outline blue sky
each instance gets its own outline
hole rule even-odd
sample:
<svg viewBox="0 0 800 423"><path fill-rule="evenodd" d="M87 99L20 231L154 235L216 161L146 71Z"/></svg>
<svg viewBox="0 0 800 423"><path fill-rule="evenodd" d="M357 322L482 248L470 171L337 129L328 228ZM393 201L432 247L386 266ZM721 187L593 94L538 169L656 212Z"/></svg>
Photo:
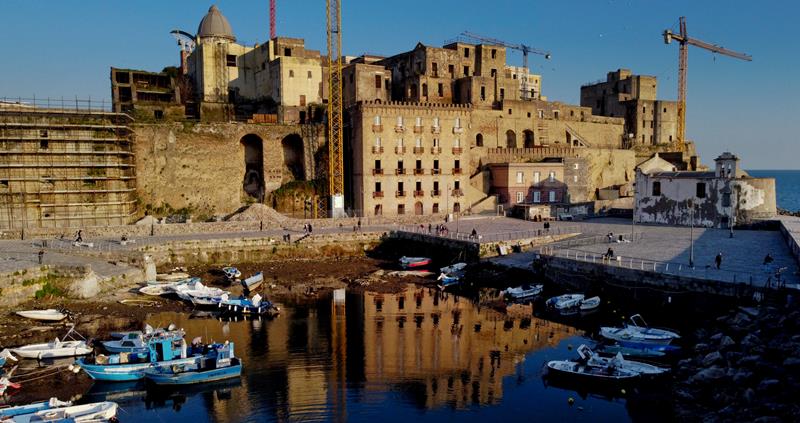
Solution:
<svg viewBox="0 0 800 423"><path fill-rule="evenodd" d="M659 98L676 99L678 46L664 44L660 33L666 28L677 27L679 15L687 16L688 35L754 56L754 62L743 62L691 47L689 57L687 135L696 141L703 162L709 164L722 150L730 150L742 156L745 168L799 169L798 152L800 82L797 77L800 66L800 46L796 41L800 1L715 1L577 0L543 1L405 0L401 2L343 0L343 48L350 56L365 53L390 55L411 49L418 41L436 46L466 30L512 42L521 42L553 52L552 60L530 56L532 70L543 75L543 93L553 100L578 103L580 84L604 78L607 72L621 67L659 77ZM107 0L57 1L1 0L0 97L110 98L109 66L128 67L157 71L178 61L178 48L168 32L177 27L193 34L212 1L168 0L111 1ZM307 47L325 52L325 8L323 0L278 0L278 35L306 38ZM215 2L230 22L240 42L248 44L265 41L268 33L268 1L220 0ZM514 52L509 59L513 64L521 64L521 56Z"/></svg>

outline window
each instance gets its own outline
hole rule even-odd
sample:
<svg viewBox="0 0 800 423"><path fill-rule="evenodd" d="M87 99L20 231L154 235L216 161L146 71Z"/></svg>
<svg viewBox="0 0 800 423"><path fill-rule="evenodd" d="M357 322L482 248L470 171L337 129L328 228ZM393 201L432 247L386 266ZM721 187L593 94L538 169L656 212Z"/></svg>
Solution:
<svg viewBox="0 0 800 423"><path fill-rule="evenodd" d="M512 110L510 107L508 110L508 114L511 115L512 114Z"/></svg>
<svg viewBox="0 0 800 423"><path fill-rule="evenodd" d="M550 182L554 182L555 178L555 173L554 171L550 171L549 173L549 177L548 177Z"/></svg>
<svg viewBox="0 0 800 423"><path fill-rule="evenodd" d="M461 121L460 117L456 117L455 120L454 127L457 128L461 128Z"/></svg>
<svg viewBox="0 0 800 423"><path fill-rule="evenodd" d="M443 97L444 96L443 83L438 83L438 95L439 97Z"/></svg>
<svg viewBox="0 0 800 423"><path fill-rule="evenodd" d="M534 191L533 194L533 202L536 203L540 203L541 201L541 193L538 191Z"/></svg>
<svg viewBox="0 0 800 423"><path fill-rule="evenodd" d="M516 175L516 183L520 184L523 183L524 177L524 173L522 172L517 172Z"/></svg>
<svg viewBox="0 0 800 423"><path fill-rule="evenodd" d="M549 199L548 199L551 203L556 201L556 192L554 191L549 191Z"/></svg>
<svg viewBox="0 0 800 423"><path fill-rule="evenodd" d="M699 198L705 198L706 196L706 184L701 182L696 184L696 197Z"/></svg>
<svg viewBox="0 0 800 423"><path fill-rule="evenodd" d="M49 141L46 139L41 139L40 142L40 149L48 149L49 145Z"/></svg>
<svg viewBox="0 0 800 423"><path fill-rule="evenodd" d="M433 163L433 168L435 169L439 169L439 160L434 160Z"/></svg>
<svg viewBox="0 0 800 423"><path fill-rule="evenodd" d="M438 117L434 117L433 120L433 127L439 128L439 119Z"/></svg>
<svg viewBox="0 0 800 423"><path fill-rule="evenodd" d="M647 107L643 106L642 111L643 114L646 113L646 108Z"/></svg>
<svg viewBox="0 0 800 423"><path fill-rule="evenodd" d="M381 182L375 182L375 187L374 191L377 192L381 192Z"/></svg>
<svg viewBox="0 0 800 423"><path fill-rule="evenodd" d="M486 96L485 91L485 86L481 86L480 89L480 98L481 100L485 100Z"/></svg>
<svg viewBox="0 0 800 423"><path fill-rule="evenodd" d="M417 148L421 148L422 146L422 142L421 138L417 138L415 142L415 147Z"/></svg>
<svg viewBox="0 0 800 423"><path fill-rule="evenodd" d="M312 79L312 71L307 71L307 77L308 79Z"/></svg>
<svg viewBox="0 0 800 423"><path fill-rule="evenodd" d="M48 130L46 129L40 129L39 132L39 137L43 138L47 138L49 136L48 134Z"/></svg>
<svg viewBox="0 0 800 423"><path fill-rule="evenodd" d="M432 213L437 214L439 213L439 203L433 203Z"/></svg>
<svg viewBox="0 0 800 423"><path fill-rule="evenodd" d="M667 109L665 107L663 110L664 113L667 113Z"/></svg>
<svg viewBox="0 0 800 423"><path fill-rule="evenodd" d="M469 58L469 48L464 48L464 56L465 58Z"/></svg>
<svg viewBox="0 0 800 423"><path fill-rule="evenodd" d="M524 195L523 192L517 192L516 195L516 202L518 203L522 203L524 199Z"/></svg>
<svg viewBox="0 0 800 423"><path fill-rule="evenodd" d="M374 125L381 125L381 117L378 115L377 114L374 118Z"/></svg>
<svg viewBox="0 0 800 423"><path fill-rule="evenodd" d="M427 83L423 83L422 86L422 95L426 97L428 96L428 87Z"/></svg>
<svg viewBox="0 0 800 423"><path fill-rule="evenodd" d="M381 216L382 214L382 205L378 204L379 205L375 205L374 210L374 215L377 216Z"/></svg>
<svg viewBox="0 0 800 423"><path fill-rule="evenodd" d="M578 175L573 175L573 182L576 183L578 182Z"/></svg>
<svg viewBox="0 0 800 423"><path fill-rule="evenodd" d="M375 75L375 88L377 89L381 89L382 87L382 79L381 75Z"/></svg>
<svg viewBox="0 0 800 423"><path fill-rule="evenodd" d="M422 161L420 160L416 160L415 164L415 168L418 169L422 169Z"/></svg>
<svg viewBox="0 0 800 423"><path fill-rule="evenodd" d="M661 186L660 182L656 181L657 182L653 182L652 187L652 196L661 196Z"/></svg>
<svg viewBox="0 0 800 423"><path fill-rule="evenodd" d="M450 64L449 66L448 64L448 71L451 76L455 75L454 74L454 65Z"/></svg>
<svg viewBox="0 0 800 423"><path fill-rule="evenodd" d="M420 181L416 181L415 186L415 190L418 191L422 191L422 182Z"/></svg>
<svg viewBox="0 0 800 423"><path fill-rule="evenodd" d="M438 63L436 62L432 62L432 70L433 76L438 76Z"/></svg>
<svg viewBox="0 0 800 423"><path fill-rule="evenodd" d="M295 71L291 70L289 72L289 77L292 78L294 77L294 72Z"/></svg>
<svg viewBox="0 0 800 423"><path fill-rule="evenodd" d="M534 172L533 181L535 183L539 183L540 181L540 173L541 172L538 171Z"/></svg>
<svg viewBox="0 0 800 423"><path fill-rule="evenodd" d="M404 215L405 213L405 208L404 204L398 204L397 209L397 214L400 215Z"/></svg>
<svg viewBox="0 0 800 423"><path fill-rule="evenodd" d="M483 147L483 135L479 133L476 136L476 146L479 147Z"/></svg>
<svg viewBox="0 0 800 423"><path fill-rule="evenodd" d="M402 127L403 125L403 117L401 116L397 116L396 124L398 127Z"/></svg>
<svg viewBox="0 0 800 423"><path fill-rule="evenodd" d="M399 181L397 187L398 185L398 191L402 192L403 190L404 192L404 183L401 181Z"/></svg>
<svg viewBox="0 0 800 423"><path fill-rule="evenodd" d="M460 211L460 203L456 202L453 206L453 212L455 213L459 213Z"/></svg>
<svg viewBox="0 0 800 423"><path fill-rule="evenodd" d="M404 168L404 164L402 160L398 160L397 163L397 169L399 170L403 170Z"/></svg>
<svg viewBox="0 0 800 423"><path fill-rule="evenodd" d="M578 163L574 163L573 167L576 171L577 170L579 169L579 165Z"/></svg>
<svg viewBox="0 0 800 423"><path fill-rule="evenodd" d="M500 91L500 96L499 94L500 99L504 99L504 88L501 88Z"/></svg>
<svg viewBox="0 0 800 423"><path fill-rule="evenodd" d="M439 183L438 181L434 181L433 184L433 189L434 191L438 191L439 189Z"/></svg>
<svg viewBox="0 0 800 423"><path fill-rule="evenodd" d="M527 117L530 118L531 117L531 113L529 112L527 112Z"/></svg>
<svg viewBox="0 0 800 423"><path fill-rule="evenodd" d="M439 140L438 138L434 138L433 141L433 146L434 148L439 147Z"/></svg>
<svg viewBox="0 0 800 423"><path fill-rule="evenodd" d="M490 74L491 77L496 77L497 74L497 70L495 69L491 69Z"/></svg>
<svg viewBox="0 0 800 423"><path fill-rule="evenodd" d="M235 67L236 65L236 56L234 55L226 55L226 66L231 67Z"/></svg>
<svg viewBox="0 0 800 423"><path fill-rule="evenodd" d="M379 137L377 137L375 141L375 146L377 147L381 147L381 138Z"/></svg>
<svg viewBox="0 0 800 423"><path fill-rule="evenodd" d="M454 160L454 168L459 169L460 169L460 160L456 159L458 160Z"/></svg>
<svg viewBox="0 0 800 423"><path fill-rule="evenodd" d="M415 120L415 125L418 127L422 126L422 118L420 117L416 117Z"/></svg>
<svg viewBox="0 0 800 423"><path fill-rule="evenodd" d="M375 160L375 169L381 169L381 160L377 159L379 160Z"/></svg>
<svg viewBox="0 0 800 423"><path fill-rule="evenodd" d="M459 148L461 147L460 144L460 139L458 138L457 137L454 141L454 146L455 148Z"/></svg>
<svg viewBox="0 0 800 423"><path fill-rule="evenodd" d="M154 110L154 118L157 119L163 119L163 111L161 110Z"/></svg>
<svg viewBox="0 0 800 423"><path fill-rule="evenodd" d="M553 111L553 115L554 119L559 119L559 111L555 110L557 111Z"/></svg>
<svg viewBox="0 0 800 423"><path fill-rule="evenodd" d="M454 180L454 188L455 190L459 190L460 188L460 181L456 180L455 182Z"/></svg>
<svg viewBox="0 0 800 423"><path fill-rule="evenodd" d="M289 58L292 54L291 53L291 49L289 48L284 48L284 56L289 56Z"/></svg>
<svg viewBox="0 0 800 423"><path fill-rule="evenodd" d="M469 66L464 66L463 69L463 75L465 76L469 76Z"/></svg>
<svg viewBox="0 0 800 423"><path fill-rule="evenodd" d="M496 49L492 49L491 52L491 58L493 59L497 58L496 57L497 50Z"/></svg>
<svg viewBox="0 0 800 423"><path fill-rule="evenodd" d="M541 119L545 118L544 117L544 111L542 110L538 110L538 117Z"/></svg>

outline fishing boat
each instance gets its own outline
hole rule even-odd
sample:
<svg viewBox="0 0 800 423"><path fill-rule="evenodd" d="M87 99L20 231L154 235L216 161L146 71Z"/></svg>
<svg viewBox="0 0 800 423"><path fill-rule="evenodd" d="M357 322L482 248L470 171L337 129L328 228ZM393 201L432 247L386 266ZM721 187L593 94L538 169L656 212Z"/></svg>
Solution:
<svg viewBox="0 0 800 423"><path fill-rule="evenodd" d="M431 259L426 257L408 257L404 256L399 259L400 264L402 268L410 268L423 267L428 265L431 263Z"/></svg>
<svg viewBox="0 0 800 423"><path fill-rule="evenodd" d="M596 310L601 305L601 300L599 296L595 296L587 299L582 300L579 306L580 312L584 312Z"/></svg>
<svg viewBox="0 0 800 423"><path fill-rule="evenodd" d="M525 284L518 287L509 288L504 291L505 296L512 300L521 300L531 298L535 296L540 294L543 290L544 286L541 284L533 285Z"/></svg>
<svg viewBox="0 0 800 423"><path fill-rule="evenodd" d="M19 311L15 313L18 315L30 319L42 321L55 322L60 321L67 317L66 314L62 313L55 309L47 309L45 310L35 310Z"/></svg>
<svg viewBox="0 0 800 423"><path fill-rule="evenodd" d="M446 274L451 274L464 271L467 265L468 264L461 262L463 263L456 263L449 266L444 267L440 268L440 272Z"/></svg>
<svg viewBox="0 0 800 423"><path fill-rule="evenodd" d="M6 364L7 360L16 361L14 362L18 361L16 357L7 349L3 349L0 353L0 368L1 368Z"/></svg>
<svg viewBox="0 0 800 423"><path fill-rule="evenodd" d="M222 271L227 279L232 280L237 279L241 277L241 272L235 267L223 267Z"/></svg>
<svg viewBox="0 0 800 423"><path fill-rule="evenodd" d="M11 418L11 421L15 423L52 422L73 422L77 423L100 422L108 421L115 418L117 413L118 405L113 402L99 402L86 404L44 409L33 413L18 415Z"/></svg>
<svg viewBox="0 0 800 423"><path fill-rule="evenodd" d="M20 357L32 359L45 359L80 356L89 354L93 351L87 344L86 339L76 332L72 326L63 339L55 338L54 341L48 343L32 344L10 349L12 352Z"/></svg>
<svg viewBox="0 0 800 423"><path fill-rule="evenodd" d="M210 353L191 363L152 368L145 371L145 376L148 381L158 385L184 385L211 382L240 377L242 368L241 360L234 356L234 343L226 342L227 343L214 345Z"/></svg>
<svg viewBox="0 0 800 423"><path fill-rule="evenodd" d="M154 336L147 340L148 351L144 354L134 353L123 353L107 355L97 355L93 357L78 359L75 364L85 371L92 379L104 381L130 381L143 379L145 370L152 367L191 363L199 357L203 351L198 346L188 346L183 338L177 338L171 334L165 334L161 336Z"/></svg>
<svg viewBox="0 0 800 423"><path fill-rule="evenodd" d="M173 324L168 329L161 329L153 330L153 328L147 325L144 333L139 331L129 332L122 338L114 340L102 342L103 348L110 353L128 353L145 354L149 351L148 342L152 337L171 338L177 340L181 339L186 335L182 329L176 330Z"/></svg>
<svg viewBox="0 0 800 423"><path fill-rule="evenodd" d="M263 283L264 279L263 272L258 272L253 275L243 280L242 283L243 287L249 291L255 290Z"/></svg>
<svg viewBox="0 0 800 423"><path fill-rule="evenodd" d="M263 300L259 294L255 294L251 299L246 298L230 299L227 294L222 296L222 300L217 306L225 313L247 315L255 315L276 314L280 311L276 306L269 301Z"/></svg>
<svg viewBox="0 0 800 423"><path fill-rule="evenodd" d="M176 286L174 290L178 297L186 301L192 302L196 305L216 305L218 298L225 294L229 293L219 288L207 287L198 281L193 284L189 284Z"/></svg>
<svg viewBox="0 0 800 423"><path fill-rule="evenodd" d="M553 297L547 300L546 304L550 307L554 308L560 311L579 307L581 303L585 297L583 294L565 294L559 296Z"/></svg>
<svg viewBox="0 0 800 423"><path fill-rule="evenodd" d="M0 421L4 421L13 417L31 414L41 411L57 408L68 407L72 405L72 402L68 401L61 401L56 398L52 398L48 401L37 402L25 405L4 408L0 408Z"/></svg>
<svg viewBox="0 0 800 423"><path fill-rule="evenodd" d="M606 338L629 346L631 345L668 344L681 337L677 333L664 329L650 328L644 320L641 315L637 314L630 317L630 323L622 327L600 327L600 335Z"/></svg>
<svg viewBox="0 0 800 423"><path fill-rule="evenodd" d="M598 354L585 344L578 346L577 352L582 359L596 365L605 366L610 365L618 368L632 371L644 376L653 376L662 375L668 373L670 369L638 361L629 360L625 360L623 356L620 352L610 357L605 357Z"/></svg>
<svg viewBox="0 0 800 423"><path fill-rule="evenodd" d="M580 358L573 360L556 360L547 362L546 367L548 373L553 373L564 376L575 377L586 380L603 381L622 381L635 379L641 376L643 367L632 365L623 366L624 362L619 354L619 360L615 359L608 359L601 357L595 353L586 345L581 345L577 351Z"/></svg>

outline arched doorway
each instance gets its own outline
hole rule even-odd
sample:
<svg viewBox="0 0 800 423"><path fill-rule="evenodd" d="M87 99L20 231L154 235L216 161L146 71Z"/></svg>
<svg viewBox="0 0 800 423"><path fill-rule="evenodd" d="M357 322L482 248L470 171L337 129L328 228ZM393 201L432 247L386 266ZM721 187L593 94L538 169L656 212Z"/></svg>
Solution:
<svg viewBox="0 0 800 423"><path fill-rule="evenodd" d="M507 148L517 148L516 138L516 134L513 130L509 130L506 132Z"/></svg>
<svg viewBox="0 0 800 423"><path fill-rule="evenodd" d="M415 205L415 215L423 215L423 210L424 212L423 206L424 205L420 202L416 202Z"/></svg>
<svg viewBox="0 0 800 423"><path fill-rule="evenodd" d="M478 133L476 136L476 146L479 147L483 147L483 143L484 143L482 134Z"/></svg>
<svg viewBox="0 0 800 423"><path fill-rule="evenodd" d="M248 195L261 201L263 200L264 190L263 153L263 142L261 138L254 134L248 134L243 137L240 142L244 149L245 170L243 180L243 189Z"/></svg>
<svg viewBox="0 0 800 423"><path fill-rule="evenodd" d="M532 130L528 129L523 132L524 136L524 148L533 148L535 145L535 141L534 134Z"/></svg>
<svg viewBox="0 0 800 423"><path fill-rule="evenodd" d="M291 134L283 138L281 142L284 160L284 173L291 177L292 180L305 180L304 163L304 151L302 138L297 134Z"/></svg>
<svg viewBox="0 0 800 423"><path fill-rule="evenodd" d="M456 213L460 213L461 209L460 208L460 204L459 202L455 202L453 206L453 212Z"/></svg>

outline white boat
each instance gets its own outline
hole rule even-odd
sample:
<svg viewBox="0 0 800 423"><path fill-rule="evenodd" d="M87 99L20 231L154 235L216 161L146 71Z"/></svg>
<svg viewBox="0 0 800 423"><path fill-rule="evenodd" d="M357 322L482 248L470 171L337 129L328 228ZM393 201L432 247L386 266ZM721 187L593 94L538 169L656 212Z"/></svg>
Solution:
<svg viewBox="0 0 800 423"><path fill-rule="evenodd" d="M11 351L20 357L34 359L44 359L79 356L89 354L94 350L87 345L86 339L75 339L75 336L82 338L72 327L63 338L66 340L60 340L57 337L53 342L27 345L20 347L11 349Z"/></svg>
<svg viewBox="0 0 800 423"><path fill-rule="evenodd" d="M247 290L251 291L259 287L263 283L264 279L263 272L257 272L257 273L243 280L242 284Z"/></svg>
<svg viewBox="0 0 800 423"><path fill-rule="evenodd" d="M172 273L161 274L157 274L157 281L174 282L180 281L186 279L190 277L188 273L182 272L170 272Z"/></svg>
<svg viewBox="0 0 800 423"><path fill-rule="evenodd" d="M165 295L173 292L172 287L168 284L161 284L157 285L148 285L143 287L138 290L138 292L144 295L152 296L156 296Z"/></svg>
<svg viewBox="0 0 800 423"><path fill-rule="evenodd" d="M681 337L676 333L668 330L655 328L650 328L639 314L630 317L630 323L622 327L601 327L600 331L600 335L608 339L622 343L623 345L638 344L668 344Z"/></svg>
<svg viewBox="0 0 800 423"><path fill-rule="evenodd" d="M578 347L577 352L582 359L594 364L604 366L610 365L619 368L632 371L641 375L652 376L668 373L670 369L638 361L628 360L624 359L620 351L612 357L604 357L599 355L586 345L583 344Z"/></svg>
<svg viewBox="0 0 800 423"><path fill-rule="evenodd" d="M14 389L20 389L21 385L17 383L12 382L6 377L0 377L0 396L2 396L9 388Z"/></svg>
<svg viewBox="0 0 800 423"><path fill-rule="evenodd" d="M599 296L597 296L582 300L579 307L581 311L591 311L596 309L601 305L601 300Z"/></svg>
<svg viewBox="0 0 800 423"><path fill-rule="evenodd" d="M441 273L448 275L451 274L463 271L466 268L467 264L462 262L463 263L456 263L452 265L440 268Z"/></svg>
<svg viewBox="0 0 800 423"><path fill-rule="evenodd" d="M71 406L73 402L67 401L61 401L56 398L52 398L48 401L44 401L12 407L0 408L0 421L5 421L5 419L11 419L12 417L32 414L36 412L51 409Z"/></svg>
<svg viewBox="0 0 800 423"><path fill-rule="evenodd" d="M103 422L108 421L116 417L118 406L115 402L102 402L42 410L31 414L27 414L13 417L12 420L15 423L52 422L63 422L65 421L78 423L99 422Z"/></svg>
<svg viewBox="0 0 800 423"><path fill-rule="evenodd" d="M174 287L175 293L183 300L192 302L194 298L201 299L211 297L220 297L228 292L219 288L207 287L198 281L193 284L185 284Z"/></svg>
<svg viewBox="0 0 800 423"><path fill-rule="evenodd" d="M63 320L67 316L63 313L62 313L55 309L48 309L44 310L35 310L19 311L15 313L19 316L35 320L44 321L50 321L54 322Z"/></svg>
<svg viewBox="0 0 800 423"><path fill-rule="evenodd" d="M584 294L564 294L564 295L553 297L547 300L547 305L552 307L559 311L579 307L581 303L585 298Z"/></svg>
<svg viewBox="0 0 800 423"><path fill-rule="evenodd" d="M222 271L227 279L232 280L237 279L241 277L241 271L240 271L235 267L223 267Z"/></svg>
<svg viewBox="0 0 800 423"><path fill-rule="evenodd" d="M543 290L544 286L540 284L534 285L529 285L525 284L517 287L509 288L504 291L504 294L514 300L520 300L528 298L533 297L540 294Z"/></svg>
<svg viewBox="0 0 800 423"><path fill-rule="evenodd" d="M559 360L547 362L548 371L559 373L566 375L597 380L610 380L617 381L628 380L645 376L654 376L666 373L670 370L645 363L635 361L623 360L621 353L612 358L601 357L595 353L586 345L581 345L578 349L579 360Z"/></svg>

